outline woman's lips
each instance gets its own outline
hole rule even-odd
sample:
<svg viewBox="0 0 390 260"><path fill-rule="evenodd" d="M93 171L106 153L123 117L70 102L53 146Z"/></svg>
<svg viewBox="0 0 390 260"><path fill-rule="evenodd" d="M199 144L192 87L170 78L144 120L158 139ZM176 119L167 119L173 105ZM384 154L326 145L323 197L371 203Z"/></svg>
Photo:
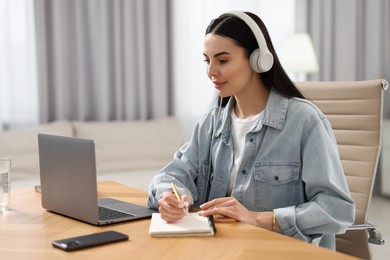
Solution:
<svg viewBox="0 0 390 260"><path fill-rule="evenodd" d="M226 82L223 82L213 81L213 85L214 83L215 88L219 90L220 89L224 86Z"/></svg>

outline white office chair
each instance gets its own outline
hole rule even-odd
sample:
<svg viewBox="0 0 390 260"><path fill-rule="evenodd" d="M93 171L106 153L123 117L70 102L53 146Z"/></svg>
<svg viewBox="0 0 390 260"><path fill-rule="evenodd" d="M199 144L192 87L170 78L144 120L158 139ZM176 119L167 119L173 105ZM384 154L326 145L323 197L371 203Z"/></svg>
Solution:
<svg viewBox="0 0 390 260"><path fill-rule="evenodd" d="M336 250L351 255L370 260L368 242L380 245L385 243L375 226L367 223L367 213L371 198L381 149L381 141L383 105L383 93L389 85L386 80L379 79L367 81L311 82L303 82L297 83L297 87L301 90L304 96L315 103L328 118L331 124L335 134L343 167L351 194L356 204L355 224L349 228L345 234L337 236L336 245Z"/></svg>

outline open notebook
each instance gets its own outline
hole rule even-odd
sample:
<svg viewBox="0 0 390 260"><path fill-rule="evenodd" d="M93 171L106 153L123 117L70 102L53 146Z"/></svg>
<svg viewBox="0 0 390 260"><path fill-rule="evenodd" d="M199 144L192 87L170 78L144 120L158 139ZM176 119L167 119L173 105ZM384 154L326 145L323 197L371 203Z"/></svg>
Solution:
<svg viewBox="0 0 390 260"><path fill-rule="evenodd" d="M184 217L180 221L172 223L168 223L162 219L160 213L153 213L149 230L149 234L153 237L178 237L201 236L213 236L216 232L216 230L213 217L203 217L198 215L198 213L189 213Z"/></svg>

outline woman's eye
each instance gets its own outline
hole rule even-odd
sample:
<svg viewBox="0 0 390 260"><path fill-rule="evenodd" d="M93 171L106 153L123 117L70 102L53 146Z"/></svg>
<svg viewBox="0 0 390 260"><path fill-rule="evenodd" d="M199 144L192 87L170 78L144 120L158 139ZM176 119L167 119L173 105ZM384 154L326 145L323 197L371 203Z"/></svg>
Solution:
<svg viewBox="0 0 390 260"><path fill-rule="evenodd" d="M226 60L222 59L217 61L219 62L217 63L224 64L228 62L228 60ZM204 62L208 64L210 64L210 60L209 59L205 59Z"/></svg>

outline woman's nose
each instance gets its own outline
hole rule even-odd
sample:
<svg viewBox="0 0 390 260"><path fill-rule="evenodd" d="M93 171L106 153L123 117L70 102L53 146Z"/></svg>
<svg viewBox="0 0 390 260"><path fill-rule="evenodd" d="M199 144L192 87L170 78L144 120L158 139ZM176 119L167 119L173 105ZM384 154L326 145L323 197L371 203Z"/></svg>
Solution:
<svg viewBox="0 0 390 260"><path fill-rule="evenodd" d="M209 64L208 66L208 70L207 72L209 77L217 76L218 75L218 71L216 67L212 64Z"/></svg>

